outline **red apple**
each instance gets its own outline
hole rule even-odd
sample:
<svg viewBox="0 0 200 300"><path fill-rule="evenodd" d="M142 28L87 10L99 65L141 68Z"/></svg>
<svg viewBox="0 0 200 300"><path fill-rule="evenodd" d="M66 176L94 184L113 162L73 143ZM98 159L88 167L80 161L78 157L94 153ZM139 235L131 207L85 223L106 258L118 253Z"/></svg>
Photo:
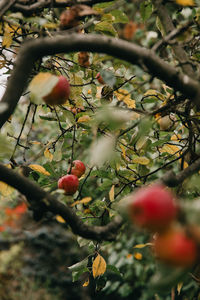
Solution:
<svg viewBox="0 0 200 300"><path fill-rule="evenodd" d="M178 267L188 267L194 264L197 258L197 246L194 240L186 235L183 230L179 229L170 229L170 230L164 233L157 236L154 243L155 253L158 259L159 259L165 263Z"/></svg>
<svg viewBox="0 0 200 300"><path fill-rule="evenodd" d="M97 73L96 78L100 84L105 84L105 83L100 73L101 72Z"/></svg>
<svg viewBox="0 0 200 300"><path fill-rule="evenodd" d="M131 201L129 205L129 210L130 216L134 223L139 226L148 229L152 231L161 231L166 229L169 225L175 218L177 213L177 206L174 201L174 198L170 191L166 189L163 185L159 184L153 184L155 185L145 187L140 189L132 196Z"/></svg>
<svg viewBox="0 0 200 300"><path fill-rule="evenodd" d="M59 76L58 78L58 82L57 83L48 95L44 96L43 99L46 103L47 104L51 105L55 105L64 104L69 97L70 91L70 85L67 79L63 76Z"/></svg>
<svg viewBox="0 0 200 300"><path fill-rule="evenodd" d="M79 183L79 181L77 177L78 176L72 175L66 175L62 177L58 180L58 187L59 189L63 189L65 190L65 194L68 195L72 195L77 191Z"/></svg>
<svg viewBox="0 0 200 300"><path fill-rule="evenodd" d="M73 166L71 170L71 174L76 175L79 179L85 172L86 168L83 162L79 160L74 160L72 164Z"/></svg>

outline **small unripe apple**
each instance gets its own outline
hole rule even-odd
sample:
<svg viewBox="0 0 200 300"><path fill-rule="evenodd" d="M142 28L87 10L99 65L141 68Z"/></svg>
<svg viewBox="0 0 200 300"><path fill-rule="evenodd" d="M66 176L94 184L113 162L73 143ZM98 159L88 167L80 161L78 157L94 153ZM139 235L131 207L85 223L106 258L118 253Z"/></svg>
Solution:
<svg viewBox="0 0 200 300"><path fill-rule="evenodd" d="M166 263L176 267L188 267L193 265L197 259L197 246L195 242L191 237L187 236L183 230L181 229L170 229L170 230L162 234L158 234L155 240L154 247L156 257L165 263Z"/></svg>
<svg viewBox="0 0 200 300"><path fill-rule="evenodd" d="M71 175L66 175L62 177L58 180L58 187L59 189L63 189L65 190L65 194L68 195L72 195L77 191L79 183L79 181L77 177L78 176L73 175L69 174Z"/></svg>
<svg viewBox="0 0 200 300"><path fill-rule="evenodd" d="M70 91L70 85L67 79L63 76L59 76L58 78L58 82L57 83L48 95L44 96L43 99L44 100L46 104L53 105L55 105L64 104L69 97Z"/></svg>
<svg viewBox="0 0 200 300"><path fill-rule="evenodd" d="M71 174L72 174L78 177L79 179L85 172L86 168L83 162L79 160L74 160L72 164L73 166L71 170Z"/></svg>
<svg viewBox="0 0 200 300"><path fill-rule="evenodd" d="M100 84L105 84L105 83L100 73L101 72L97 73L96 78Z"/></svg>
<svg viewBox="0 0 200 300"><path fill-rule="evenodd" d="M153 184L155 185L145 187L140 189L132 196L130 196L130 202L128 207L129 211L130 217L134 223L140 227L142 227L152 231L161 231L165 230L174 219L175 219L177 211L177 207L174 201L174 198L171 192L166 189L164 185L158 184Z"/></svg>

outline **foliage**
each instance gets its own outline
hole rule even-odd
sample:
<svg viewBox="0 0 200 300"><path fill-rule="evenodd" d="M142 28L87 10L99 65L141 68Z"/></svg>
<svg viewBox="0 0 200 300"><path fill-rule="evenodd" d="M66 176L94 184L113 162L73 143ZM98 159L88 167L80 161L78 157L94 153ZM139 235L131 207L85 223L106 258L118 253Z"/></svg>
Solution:
<svg viewBox="0 0 200 300"><path fill-rule="evenodd" d="M102 241L88 240L77 234L75 238L79 246L79 258L67 265L63 261L63 268L71 271L73 283L78 281L94 299L104 298L115 299L134 297L138 299L173 299L173 295L187 299L197 299L198 295L198 275L195 268L190 270L178 270L164 266L155 260L152 249L153 237L131 225L123 213L123 199L137 188L149 183L165 178L167 172L172 171L177 175L199 159L200 115L193 101L177 89L173 88L154 76L145 65L129 64L125 55L123 60L104 53L86 52L77 50L73 52L64 52L46 56L35 61L26 89L16 109L1 130L0 143L0 159L3 164L30 179L74 211L87 226L103 226L114 220L115 216L123 215L124 223L113 241ZM88 6L75 5L67 10L74 16L65 27L60 27L60 16L66 5L62 5L61 0L41 8L36 13L31 5L40 1L22 1L18 0L4 12L0 25L0 32L2 39L0 61L3 75L10 76L23 43L28 39L37 39L43 37L54 37L74 32L81 35L97 34L101 36L111 36L122 40L126 49L127 42L152 50L158 58L172 66L179 72L185 73L194 80L198 80L199 61L200 57L199 44L200 15L199 0L156 1L96 1ZM24 215L31 214L35 222L53 219L52 226L58 223L68 230L68 221L57 213L41 213L17 191L2 181L0 187L1 210L0 229L3 238L8 239L16 229L23 232ZM181 220L183 226L198 225L199 206L192 203L199 203L200 190L199 185L199 174L197 169L195 174L174 186L173 191L179 199L185 215ZM66 196L63 191L57 189L58 179L68 173L74 160L81 160L86 166L86 172L79 180L79 190L72 196ZM42 97L49 93L60 75L64 75L70 82L70 96L63 105L51 106L42 101ZM100 71L104 84L99 83L96 76ZM0 103L0 115L7 107ZM28 13L22 8L29 5L31 9ZM164 18L160 13L161 4L164 11ZM165 18L170 20L170 25L166 25Z"/></svg>

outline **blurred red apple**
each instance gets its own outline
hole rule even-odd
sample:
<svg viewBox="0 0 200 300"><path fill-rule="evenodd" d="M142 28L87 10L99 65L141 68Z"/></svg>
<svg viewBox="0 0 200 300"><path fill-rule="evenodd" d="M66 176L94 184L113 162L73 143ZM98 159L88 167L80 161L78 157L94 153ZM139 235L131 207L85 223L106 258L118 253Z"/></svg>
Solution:
<svg viewBox="0 0 200 300"><path fill-rule="evenodd" d="M130 216L133 222L137 225L144 228L148 229L152 231L160 231L165 230L174 219L175 219L177 211L177 207L174 201L174 198L171 192L165 188L166 187L160 184L156 184L154 185L145 187L138 190L132 197L128 208Z"/></svg>
<svg viewBox="0 0 200 300"><path fill-rule="evenodd" d="M155 253L156 257L165 263L178 267L188 267L194 264L197 258L197 246L194 240L186 235L183 230L179 229L170 229L170 230L164 233L165 234L160 234L156 237L154 245L155 249Z"/></svg>

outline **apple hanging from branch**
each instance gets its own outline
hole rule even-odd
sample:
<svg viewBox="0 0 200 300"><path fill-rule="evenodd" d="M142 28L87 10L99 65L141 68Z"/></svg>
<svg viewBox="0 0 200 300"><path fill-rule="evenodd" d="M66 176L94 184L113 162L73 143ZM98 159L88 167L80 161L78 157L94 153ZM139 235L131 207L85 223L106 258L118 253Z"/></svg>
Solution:
<svg viewBox="0 0 200 300"><path fill-rule="evenodd" d="M71 174L77 176L79 179L85 172L86 168L83 162L79 160L74 160L72 163Z"/></svg>
<svg viewBox="0 0 200 300"><path fill-rule="evenodd" d="M70 86L68 81L65 76L60 76L58 77L58 81L57 83L48 95L44 96L43 99L44 100L46 104L53 105L64 104L69 97L70 91Z"/></svg>
<svg viewBox="0 0 200 300"><path fill-rule="evenodd" d="M46 104L51 105L60 105L65 103L69 97L70 93L70 86L69 82L66 77L61 75L59 76L54 75L48 72L40 72L33 78L29 85L30 97L31 101L36 104L39 105L45 102Z"/></svg>
<svg viewBox="0 0 200 300"><path fill-rule="evenodd" d="M79 185L79 181L77 176L69 174L70 175L66 175L62 177L58 180L58 187L59 189L63 189L64 190L66 195L73 195L77 190Z"/></svg>

